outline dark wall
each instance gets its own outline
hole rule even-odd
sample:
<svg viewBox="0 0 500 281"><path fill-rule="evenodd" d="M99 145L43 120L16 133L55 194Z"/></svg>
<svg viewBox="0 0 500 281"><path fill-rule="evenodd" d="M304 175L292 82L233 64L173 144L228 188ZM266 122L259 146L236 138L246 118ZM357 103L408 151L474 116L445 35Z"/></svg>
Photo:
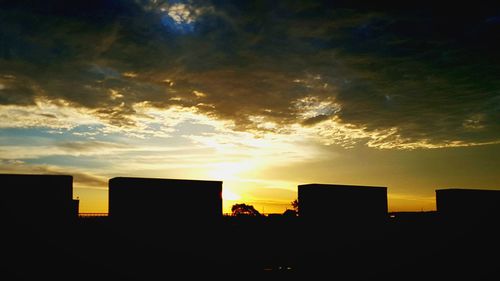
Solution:
<svg viewBox="0 0 500 281"><path fill-rule="evenodd" d="M492 217L500 218L500 190L460 189L441 189L436 191L436 204L439 215L445 218L450 218L474 220L483 218Z"/></svg>
<svg viewBox="0 0 500 281"><path fill-rule="evenodd" d="M0 206L2 217L20 222L35 221L52 221L72 219L76 219L75 204L73 200L73 195L72 176L62 175L35 175L13 174L0 174Z"/></svg>
<svg viewBox="0 0 500 281"><path fill-rule="evenodd" d="M109 180L109 212L110 216L113 220L132 221L138 221L153 220L157 222L187 221L211 219L216 219L222 217L222 182L218 181L185 180L171 179L133 178L118 177Z"/></svg>
<svg viewBox="0 0 500 281"><path fill-rule="evenodd" d="M353 222L351 223L384 220L387 218L387 188L383 187L353 186L346 185L314 184L298 185L299 212L299 216L307 220L322 220L326 222Z"/></svg>

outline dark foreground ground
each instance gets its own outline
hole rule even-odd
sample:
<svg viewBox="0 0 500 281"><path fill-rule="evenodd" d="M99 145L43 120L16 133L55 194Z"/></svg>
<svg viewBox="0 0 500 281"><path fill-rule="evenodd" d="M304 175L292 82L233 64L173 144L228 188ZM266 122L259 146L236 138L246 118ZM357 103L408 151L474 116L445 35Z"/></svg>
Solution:
<svg viewBox="0 0 500 281"><path fill-rule="evenodd" d="M211 223L142 224L138 223L118 224L104 218L82 219L68 226L59 226L46 223L39 225L11 222L5 223L2 228L0 280L260 280L500 280L500 236L497 227L499 221L485 220L452 223L435 216L411 217L413 218L390 219L386 222L368 225L351 224L337 225L331 222L313 224L304 222L296 218L264 218L258 219L229 217L219 222Z"/></svg>

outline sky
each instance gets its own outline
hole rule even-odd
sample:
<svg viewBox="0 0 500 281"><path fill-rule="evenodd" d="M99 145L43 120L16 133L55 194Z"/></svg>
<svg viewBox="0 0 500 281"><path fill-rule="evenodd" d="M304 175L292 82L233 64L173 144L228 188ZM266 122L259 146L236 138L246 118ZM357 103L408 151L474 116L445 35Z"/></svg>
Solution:
<svg viewBox="0 0 500 281"><path fill-rule="evenodd" d="M435 190L449 187L500 189L500 5L477 1L451 5L425 1L346 1L246 1L77 0L65 1L0 1L0 173L21 173L69 174L74 176L74 196L80 198L80 212L107 212L107 181L116 176L223 180L225 213L235 203L250 203L263 213L283 212L295 198L298 184L323 183L388 186L389 211L435 210Z"/></svg>

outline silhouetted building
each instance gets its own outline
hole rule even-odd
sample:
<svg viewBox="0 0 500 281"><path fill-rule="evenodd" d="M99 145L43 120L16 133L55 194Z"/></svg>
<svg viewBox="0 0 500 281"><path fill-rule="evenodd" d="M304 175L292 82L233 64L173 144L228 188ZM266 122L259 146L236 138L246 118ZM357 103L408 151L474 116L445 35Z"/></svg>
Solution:
<svg viewBox="0 0 500 281"><path fill-rule="evenodd" d="M222 181L216 181L143 178L116 177L109 180L109 215L112 220L116 221L154 223L161 225L162 222L168 223L177 222L209 222L222 217Z"/></svg>
<svg viewBox="0 0 500 281"><path fill-rule="evenodd" d="M310 221L317 221L335 223L353 223L376 222L387 220L387 187L382 187L360 186L325 184L306 184L298 186L299 216L303 219Z"/></svg>
<svg viewBox="0 0 500 281"><path fill-rule="evenodd" d="M43 222L65 222L78 219L78 200L73 200L72 176L64 175L39 175L17 174L0 174L0 183L1 189L0 204L1 216L12 222L20 223Z"/></svg>
<svg viewBox="0 0 500 281"><path fill-rule="evenodd" d="M454 188L452 189L442 189L436 190L436 200L437 210L440 217L449 219L460 220L476 220L490 218L500 219L500 190L459 189Z"/></svg>
<svg viewBox="0 0 500 281"><path fill-rule="evenodd" d="M72 203L71 210L72 210L71 217L74 218L78 218L79 216L79 199L72 199Z"/></svg>

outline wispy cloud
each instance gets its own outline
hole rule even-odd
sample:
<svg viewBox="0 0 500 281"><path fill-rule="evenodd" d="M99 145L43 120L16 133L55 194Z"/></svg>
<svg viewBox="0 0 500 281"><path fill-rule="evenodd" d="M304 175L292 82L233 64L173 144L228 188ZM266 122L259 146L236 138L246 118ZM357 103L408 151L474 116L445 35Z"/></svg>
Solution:
<svg viewBox="0 0 500 281"><path fill-rule="evenodd" d="M0 170L4 173L27 174L46 174L65 175L69 175L73 176L73 182L75 187L96 188L103 189L107 188L107 183L108 179L106 177L91 173L83 172L82 173L81 169L64 167L60 167L53 165L30 165L22 161L16 160L0 160Z"/></svg>

